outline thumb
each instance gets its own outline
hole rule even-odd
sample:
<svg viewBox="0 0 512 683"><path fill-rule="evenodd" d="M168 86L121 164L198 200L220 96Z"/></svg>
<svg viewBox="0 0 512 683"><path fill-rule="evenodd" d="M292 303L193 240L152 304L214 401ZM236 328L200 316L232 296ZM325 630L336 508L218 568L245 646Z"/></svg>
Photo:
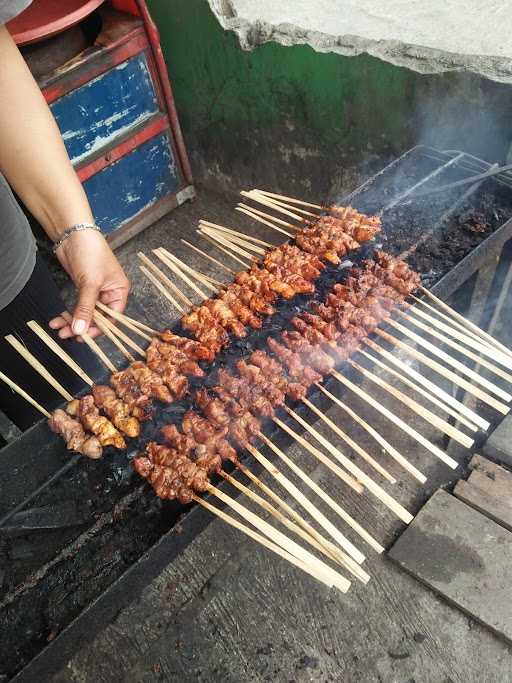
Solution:
<svg viewBox="0 0 512 683"><path fill-rule="evenodd" d="M73 318L71 326L72 332L76 335L86 334L92 319L99 292L99 288L96 284L86 283L79 289L79 298L73 314Z"/></svg>

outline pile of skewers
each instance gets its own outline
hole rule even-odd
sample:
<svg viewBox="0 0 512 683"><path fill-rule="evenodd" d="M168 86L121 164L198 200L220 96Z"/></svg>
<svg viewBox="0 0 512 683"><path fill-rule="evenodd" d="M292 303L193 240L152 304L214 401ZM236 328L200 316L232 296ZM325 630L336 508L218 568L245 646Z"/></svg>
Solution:
<svg viewBox="0 0 512 683"><path fill-rule="evenodd" d="M345 281L334 285L323 302L316 301L290 320L290 328L235 364L234 370L218 369L216 385L192 392L195 408L187 411L179 426L171 423L162 429L162 443L150 442L132 462L136 471L150 482L157 496L187 503L196 501L248 535L328 585L347 591L351 581L213 484L212 477L224 478L314 549L364 583L370 578L360 565L366 557L255 445L258 439L374 551L383 552L382 545L264 434L267 422L279 426L356 493L369 492L406 524L413 516L381 486L288 405L302 402L388 483L396 483L396 477L307 399L311 387L322 393L367 431L384 452L421 484L427 477L392 446L386 438L321 383L331 376L453 469L456 461L342 373L348 367L380 387L441 432L469 449L475 441L470 434L489 428L489 422L382 346L386 342L505 415L512 395L406 326L407 322L510 383L511 352L421 288L419 277L403 262L377 250L371 259L344 271ZM138 438L142 422L151 419L158 403L169 403L190 394L189 377L204 378L207 365L235 338L247 336L248 328L259 329L265 316L273 315L279 298L290 299L299 294L311 295L323 269L336 267L344 257L380 233L380 221L348 208L324 207L256 190L242 194L288 219L240 203L237 209L295 241L277 246L223 226L201 220L198 233L246 271L237 272L218 259L185 241L186 245L235 278L227 285L193 269L163 248L154 251L155 256L203 301L196 306L158 266L141 253L141 270L181 314L181 325L189 336L155 331L145 324L100 305L94 321L130 362L127 368L119 371L91 338L84 338L112 373L109 386L95 384L34 320L29 325L91 388L90 394L74 400L15 338L8 339L67 401L66 408L49 413L5 376L0 377L48 416L50 427L63 436L69 448L93 459L101 456L104 447L126 448L126 438ZM263 482L238 457L242 450L253 456L326 533L327 539ZM353 359L357 353L405 384L458 423L449 422ZM244 524L198 496L205 491L217 497L250 524ZM226 462L242 471L266 496L266 500L226 471ZM319 443L314 446L282 419L287 415ZM113 319L149 343L145 350L113 323ZM435 306L413 295L422 291L430 297Z"/></svg>

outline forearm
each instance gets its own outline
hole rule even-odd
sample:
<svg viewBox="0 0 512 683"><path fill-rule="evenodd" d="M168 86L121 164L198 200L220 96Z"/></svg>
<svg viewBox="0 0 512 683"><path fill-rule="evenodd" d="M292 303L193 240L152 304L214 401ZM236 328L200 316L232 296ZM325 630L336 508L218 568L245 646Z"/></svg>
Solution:
<svg viewBox="0 0 512 683"><path fill-rule="evenodd" d="M2 99L0 106L0 169L30 211L42 226L52 240L56 240L58 236L66 228L76 223L94 222L88 201L69 159L58 128L39 88L5 27L0 26L0 91Z"/></svg>

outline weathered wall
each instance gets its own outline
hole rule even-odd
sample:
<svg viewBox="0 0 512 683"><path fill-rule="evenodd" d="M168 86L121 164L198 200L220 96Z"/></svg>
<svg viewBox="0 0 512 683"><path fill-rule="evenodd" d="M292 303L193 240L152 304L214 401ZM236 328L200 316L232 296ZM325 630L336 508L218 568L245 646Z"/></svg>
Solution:
<svg viewBox="0 0 512 683"><path fill-rule="evenodd" d="M175 97L197 181L223 190L262 185L288 191L303 192L316 196L342 188L353 189L360 177L382 166L384 160L397 155L421 141L447 148L462 148L492 160L504 158L512 137L512 87L491 82L471 74L420 75L366 55L351 57L316 52L306 45L286 47L270 42L250 52L242 51L234 33L224 31L210 10L207 0L189 0L177 3L160 0L151 0L149 5L158 26L174 89Z"/></svg>

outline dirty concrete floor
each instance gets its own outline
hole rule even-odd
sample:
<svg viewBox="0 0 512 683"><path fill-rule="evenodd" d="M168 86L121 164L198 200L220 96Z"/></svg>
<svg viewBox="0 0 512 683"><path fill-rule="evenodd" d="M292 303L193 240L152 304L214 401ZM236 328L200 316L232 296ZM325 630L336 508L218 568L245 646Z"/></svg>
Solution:
<svg viewBox="0 0 512 683"><path fill-rule="evenodd" d="M371 580L367 586L354 583L347 595L328 590L216 519L192 543L181 556L168 567L105 629L95 634L53 679L52 683L102 683L160 681L219 681L238 683L242 681L335 681L351 683L425 683L512 682L509 647L481 626L448 605L387 560L364 546L347 526L339 523L344 533L366 553ZM219 280L223 272L185 249L179 242L181 237L200 244L193 231L200 216L232 227L251 225L233 211L234 199L202 194L198 200L175 211L118 251L134 286L128 312L159 328L170 324L177 315L138 271L136 254L163 245ZM350 404L378 430L388 435L394 446L428 476L428 486L420 486L384 455L361 429L348 422L337 408L328 414L399 479L398 484L383 486L414 513L440 484L453 480L454 474L409 438L393 429L363 402L352 395ZM377 500L366 495L359 497L330 475L301 449L293 446L287 453L387 548L403 527ZM393 410L441 447L442 438L394 402ZM347 453L349 449L322 425L316 427ZM462 462L462 449L451 447L451 455ZM323 512L336 522L332 512L316 500ZM262 239L274 241L270 232L262 230ZM380 400L385 400L380 391L367 387Z"/></svg>

